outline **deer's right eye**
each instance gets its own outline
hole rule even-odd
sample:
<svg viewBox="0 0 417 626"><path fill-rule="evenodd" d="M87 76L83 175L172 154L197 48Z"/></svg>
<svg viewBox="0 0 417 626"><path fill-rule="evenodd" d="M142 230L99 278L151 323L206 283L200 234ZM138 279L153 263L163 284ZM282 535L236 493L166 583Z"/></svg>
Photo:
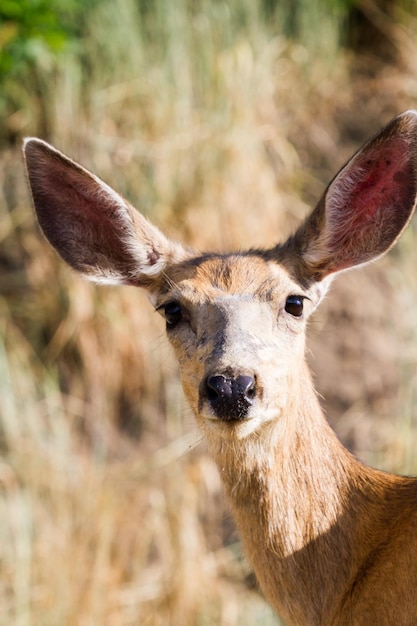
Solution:
<svg viewBox="0 0 417 626"><path fill-rule="evenodd" d="M172 301L163 306L163 309L166 321L167 327L171 328L178 324L182 317L182 310L180 305L177 301Z"/></svg>
<svg viewBox="0 0 417 626"><path fill-rule="evenodd" d="M302 296L294 295L290 295L287 299L285 305L285 311L290 314L294 317L301 317L303 313L303 303L304 299Z"/></svg>

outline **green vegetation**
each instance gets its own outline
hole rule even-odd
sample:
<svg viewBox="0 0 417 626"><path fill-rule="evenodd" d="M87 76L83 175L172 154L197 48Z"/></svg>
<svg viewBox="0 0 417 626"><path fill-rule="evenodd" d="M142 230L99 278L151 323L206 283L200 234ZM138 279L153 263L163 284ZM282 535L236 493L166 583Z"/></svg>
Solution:
<svg viewBox="0 0 417 626"><path fill-rule="evenodd" d="M241 0L155 1L0 0L0 14L0 482L0 625L33 626L271 626L278 622L253 587L212 462L207 457L182 396L174 361L164 338L162 323L137 289L96 288L73 275L46 246L34 223L21 162L21 136L34 133L51 141L98 174L162 226L167 233L202 249L270 245L290 231L348 155L392 114L416 104L417 82L411 51L416 50L415 6L405 1L390 6L390 16L371 2L324 0L290 2ZM417 302L415 245L411 228L394 256L348 283L348 296L335 290L335 309L322 310L312 328L319 382L341 434L365 458L389 469L416 473L415 410L417 361L414 314ZM339 45L364 40L369 44L354 52ZM402 353L393 376L391 345ZM328 354L343 355L334 368ZM346 369L349 358L354 372L349 378ZM372 350L381 344L385 348L375 357ZM347 318L353 335L341 326ZM397 411L396 394L405 410Z"/></svg>

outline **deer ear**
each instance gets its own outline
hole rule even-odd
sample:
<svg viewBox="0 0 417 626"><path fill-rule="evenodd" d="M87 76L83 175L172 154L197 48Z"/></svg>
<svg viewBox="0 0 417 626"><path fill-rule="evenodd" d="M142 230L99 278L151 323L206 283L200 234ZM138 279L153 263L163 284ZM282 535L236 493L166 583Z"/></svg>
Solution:
<svg viewBox="0 0 417 626"><path fill-rule="evenodd" d="M154 226L135 210L120 196L101 180L42 140L31 138L25 140L24 148L28 177L32 193L35 211L41 228L50 243L67 263L88 278L101 283L150 286L169 264L182 260L187 256L187 252L178 244L172 243Z"/></svg>
<svg viewBox="0 0 417 626"><path fill-rule="evenodd" d="M303 260L308 274L318 281L329 275L370 261L387 252L395 242L411 218L415 205L417 189L417 111L407 111L394 119L350 159L329 185L319 204L295 235L291 243Z"/></svg>

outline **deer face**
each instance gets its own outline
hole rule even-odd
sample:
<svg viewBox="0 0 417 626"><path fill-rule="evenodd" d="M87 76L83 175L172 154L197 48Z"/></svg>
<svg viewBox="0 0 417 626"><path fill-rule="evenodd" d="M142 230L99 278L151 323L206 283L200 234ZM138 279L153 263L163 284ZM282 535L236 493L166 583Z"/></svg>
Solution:
<svg viewBox="0 0 417 626"><path fill-rule="evenodd" d="M259 429L265 423L279 419L286 409L299 378L300 364L304 359L304 344L306 321L320 299L322 290L303 288L293 280L285 267L267 259L259 252L239 255L217 256L203 256L170 268L166 274L165 286L156 298L156 308L165 317L168 337L179 361L184 390L201 427L229 438L233 435L242 438Z"/></svg>

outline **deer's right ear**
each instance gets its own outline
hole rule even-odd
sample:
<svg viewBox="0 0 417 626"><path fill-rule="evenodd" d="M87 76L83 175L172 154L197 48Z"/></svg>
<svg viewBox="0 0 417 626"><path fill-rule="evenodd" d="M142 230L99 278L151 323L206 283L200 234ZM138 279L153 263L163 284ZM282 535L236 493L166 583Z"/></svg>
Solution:
<svg viewBox="0 0 417 626"><path fill-rule="evenodd" d="M417 191L417 111L408 111L395 118L349 160L329 185L323 197L316 208L288 243L303 266L301 270L307 280L320 280L332 274L370 261L387 252L395 242L409 221L415 206Z"/></svg>
<svg viewBox="0 0 417 626"><path fill-rule="evenodd" d="M88 278L97 282L112 284L127 284L150 287L168 265L186 259L188 252L178 244L170 242L162 233L101 180L42 140L30 138L25 140L24 149L28 176L35 209L40 226L47 239L65 261Z"/></svg>

